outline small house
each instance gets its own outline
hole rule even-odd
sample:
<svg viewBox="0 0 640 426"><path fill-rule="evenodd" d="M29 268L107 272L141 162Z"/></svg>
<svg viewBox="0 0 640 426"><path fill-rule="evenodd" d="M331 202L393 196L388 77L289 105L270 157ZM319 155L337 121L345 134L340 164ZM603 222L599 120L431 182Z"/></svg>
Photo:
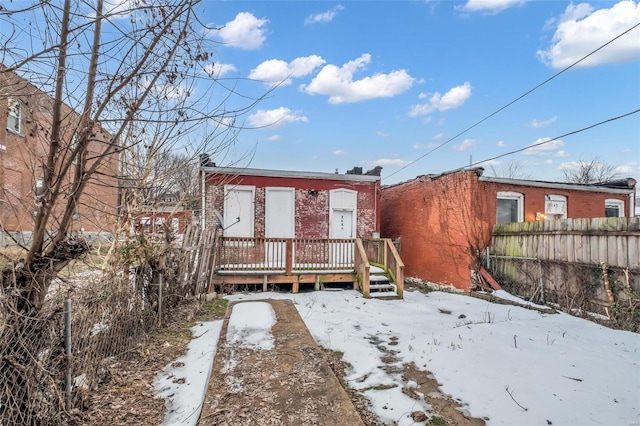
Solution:
<svg viewBox="0 0 640 426"><path fill-rule="evenodd" d="M321 285L332 282L352 282L357 286L369 286L369 280L364 284L358 284L359 276L356 272L358 265L368 266L363 242L379 238L380 226L380 167L362 174L362 169L355 168L346 174L220 167L205 162L201 168L202 190L201 224L204 230L218 228L221 240L212 279L213 284L263 284L265 289L270 285L292 284L294 293L303 284ZM376 241L374 245L386 248L387 242Z"/></svg>
<svg viewBox="0 0 640 426"><path fill-rule="evenodd" d="M482 167L434 175L423 175L409 181L382 188L381 236L401 239L401 253L406 266L405 275L428 281L450 285L468 291L471 285L472 275L477 268L479 257L490 244L493 227L496 223L502 223L573 218L620 217L634 215L635 195L635 179L623 179L597 184L578 184L492 177L484 176Z"/></svg>

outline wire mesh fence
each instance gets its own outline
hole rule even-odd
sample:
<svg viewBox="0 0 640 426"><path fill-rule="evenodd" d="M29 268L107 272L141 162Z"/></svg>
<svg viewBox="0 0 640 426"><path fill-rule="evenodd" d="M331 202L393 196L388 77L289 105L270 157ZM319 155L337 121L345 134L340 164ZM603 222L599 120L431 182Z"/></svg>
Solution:
<svg viewBox="0 0 640 426"><path fill-rule="evenodd" d="M90 408L92 393L109 380L111 368L145 342L145 338L184 300L192 298L203 288L201 276L208 276L207 263L214 239L209 234L197 232L179 246L167 245L142 261L131 262L124 268L107 273L95 273L71 277L51 287L43 308L27 313L17 307L18 298L8 290L12 286L3 284L0 288L0 425L53 425L72 424L80 418L82 411ZM150 244L160 244L157 240Z"/></svg>

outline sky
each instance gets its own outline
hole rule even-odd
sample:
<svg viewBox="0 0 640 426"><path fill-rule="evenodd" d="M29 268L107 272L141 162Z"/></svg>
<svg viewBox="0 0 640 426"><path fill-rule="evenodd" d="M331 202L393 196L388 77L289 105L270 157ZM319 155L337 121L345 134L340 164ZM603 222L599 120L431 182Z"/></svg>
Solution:
<svg viewBox="0 0 640 426"><path fill-rule="evenodd" d="M229 342L259 350L272 350L274 342L270 329L277 319L271 306L262 299L275 298L292 300L316 342L326 348L343 353L343 359L353 366L346 371L345 380L368 398L375 413L385 422L402 426L414 424L409 413L419 409L429 414L429 406L423 401L416 401L401 391L402 387L416 386L388 368L381 358L389 354L376 347L382 345L396 351L397 366L413 362L418 369L430 371L441 385L440 391L461 402L464 410L474 417L488 418L487 425L627 425L640 423L640 334L610 329L589 321L563 313L545 314L515 306L495 304L466 295L436 291L425 294L405 290L404 300L365 299L357 291L343 291L322 291L296 294L274 293L256 293L227 296L228 300L248 302L233 305L226 337ZM169 407L163 425L196 424L206 387L213 359L221 328L218 321L193 328L195 338L180 363L171 363L159 377L158 384L174 383L171 390L163 393ZM526 303L503 291L497 291L495 296ZM232 358L227 368L231 371L234 363ZM173 370L171 364L181 366Z"/></svg>
<svg viewBox="0 0 640 426"><path fill-rule="evenodd" d="M502 175L515 163L518 177L562 181L564 170L594 159L616 167L619 176L640 179L640 112L575 134L568 134L640 109L640 25L564 72L560 71L640 23L640 3L634 0L585 2L508 0L426 1L206 1L202 5L202 21L218 29L208 34L217 44L212 71L224 79L249 79L253 84L245 86L247 96L267 95L244 119L235 155L254 149L251 161L243 164L255 168L343 173L357 165L365 170L382 165L382 184L392 184L426 174L435 174L474 164L485 167L488 173ZM547 143L518 153L497 157L542 142Z"/></svg>

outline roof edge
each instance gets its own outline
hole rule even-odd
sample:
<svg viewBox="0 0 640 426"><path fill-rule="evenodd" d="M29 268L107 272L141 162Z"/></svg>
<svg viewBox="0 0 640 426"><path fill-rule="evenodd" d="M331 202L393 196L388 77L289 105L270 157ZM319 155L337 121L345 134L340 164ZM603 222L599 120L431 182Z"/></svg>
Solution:
<svg viewBox="0 0 640 426"><path fill-rule="evenodd" d="M216 167L206 166L199 169L208 174L240 175L249 176L274 177L297 178L309 178L329 180L355 181L364 182L374 182L382 180L380 176L367 175L345 174L318 172L292 171L280 170L243 168L227 167Z"/></svg>
<svg viewBox="0 0 640 426"><path fill-rule="evenodd" d="M628 183L631 185L627 187L615 186L607 186L606 183L590 184L567 183L542 181L496 177L484 176L479 176L480 181L500 183L522 186L528 186L555 189L575 190L589 192L600 192L622 194L635 193L635 185L636 181L632 178L628 178Z"/></svg>

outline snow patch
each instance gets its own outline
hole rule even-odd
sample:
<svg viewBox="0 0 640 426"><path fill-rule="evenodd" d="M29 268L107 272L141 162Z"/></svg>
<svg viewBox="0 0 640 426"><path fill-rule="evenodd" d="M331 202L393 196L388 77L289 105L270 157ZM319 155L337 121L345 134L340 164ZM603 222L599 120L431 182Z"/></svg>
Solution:
<svg viewBox="0 0 640 426"><path fill-rule="evenodd" d="M266 302L247 302L234 305L229 320L227 332L227 343L232 346L237 345L247 348L269 350L274 347L274 341L271 329L276 320L275 313L271 305Z"/></svg>
<svg viewBox="0 0 640 426"><path fill-rule="evenodd" d="M191 330L194 336L188 345L186 354L174 361L168 364L156 378L154 385L157 396L165 400L166 412L162 425L183 425L188 426L197 424L206 392L223 322L222 320L197 323Z"/></svg>

